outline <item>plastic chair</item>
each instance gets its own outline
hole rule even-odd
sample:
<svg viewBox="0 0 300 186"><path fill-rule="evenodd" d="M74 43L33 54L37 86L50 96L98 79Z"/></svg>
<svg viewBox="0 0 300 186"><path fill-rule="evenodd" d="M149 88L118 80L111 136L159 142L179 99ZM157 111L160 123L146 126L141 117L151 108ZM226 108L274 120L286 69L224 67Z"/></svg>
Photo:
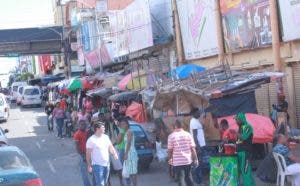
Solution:
<svg viewBox="0 0 300 186"><path fill-rule="evenodd" d="M275 185L280 186L284 186L285 184L285 177L288 176L293 176L287 171L287 167L286 162L283 156L280 154L273 152L273 155L277 165L278 170L277 175L277 184ZM290 181L292 185L293 186L294 186L294 181L292 177Z"/></svg>

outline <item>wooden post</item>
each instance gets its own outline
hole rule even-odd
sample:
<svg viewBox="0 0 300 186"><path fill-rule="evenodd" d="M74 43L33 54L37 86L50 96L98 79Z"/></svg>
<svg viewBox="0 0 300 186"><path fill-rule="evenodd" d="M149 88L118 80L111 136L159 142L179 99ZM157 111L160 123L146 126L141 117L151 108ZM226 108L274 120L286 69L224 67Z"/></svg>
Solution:
<svg viewBox="0 0 300 186"><path fill-rule="evenodd" d="M280 50L280 40L278 15L277 6L277 1L273 0L269 0L270 8L270 18L271 22L272 38L272 47L274 66L274 71L281 72L282 70L282 64ZM283 92L282 78L279 78L277 81L277 94L282 94Z"/></svg>
<svg viewBox="0 0 300 186"><path fill-rule="evenodd" d="M182 41L180 26L179 18L178 13L176 0L172 0L172 5L174 20L175 33L176 47L177 52L178 66L183 65L185 63L183 50Z"/></svg>
<svg viewBox="0 0 300 186"><path fill-rule="evenodd" d="M290 121L291 125L293 128L297 128L297 124L296 109L296 102L295 91L295 87L293 75L293 70L291 66L287 66L289 67L286 67L287 80L288 94L288 104L289 102L288 112L290 116Z"/></svg>
<svg viewBox="0 0 300 186"><path fill-rule="evenodd" d="M224 64L224 44L223 40L222 25L222 21L220 11L220 7L219 0L215 0L215 9L216 25L217 32L218 46L218 59L219 63Z"/></svg>

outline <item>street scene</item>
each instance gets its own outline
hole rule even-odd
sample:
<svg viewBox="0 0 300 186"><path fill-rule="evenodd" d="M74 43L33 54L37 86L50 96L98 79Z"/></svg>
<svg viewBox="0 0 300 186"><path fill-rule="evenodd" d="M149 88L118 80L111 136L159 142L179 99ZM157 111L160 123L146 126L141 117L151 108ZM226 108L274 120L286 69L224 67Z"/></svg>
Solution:
<svg viewBox="0 0 300 186"><path fill-rule="evenodd" d="M299 17L300 1L289 0L27 0L9 0L0 5L0 186L202 186L300 186L300 22Z"/></svg>

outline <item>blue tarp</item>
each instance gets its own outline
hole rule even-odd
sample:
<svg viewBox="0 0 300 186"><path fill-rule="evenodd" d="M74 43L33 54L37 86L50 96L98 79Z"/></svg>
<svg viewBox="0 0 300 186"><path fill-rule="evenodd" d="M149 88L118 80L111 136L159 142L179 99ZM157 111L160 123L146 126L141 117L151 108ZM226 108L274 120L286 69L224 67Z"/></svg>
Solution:
<svg viewBox="0 0 300 186"><path fill-rule="evenodd" d="M172 70L171 75L176 77L180 79L184 79L190 76L191 74L196 73L202 72L206 70L204 67L193 64L185 64L187 65L183 65L178 67L173 71Z"/></svg>

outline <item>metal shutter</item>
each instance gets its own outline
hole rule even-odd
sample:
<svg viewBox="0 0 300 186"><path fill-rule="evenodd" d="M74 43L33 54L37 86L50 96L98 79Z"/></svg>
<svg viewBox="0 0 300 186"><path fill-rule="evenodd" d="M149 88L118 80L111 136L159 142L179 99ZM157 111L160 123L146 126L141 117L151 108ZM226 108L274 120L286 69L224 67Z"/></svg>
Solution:
<svg viewBox="0 0 300 186"><path fill-rule="evenodd" d="M297 124L299 124L300 122L300 65L297 65L293 66L293 74L295 90L296 106L296 112Z"/></svg>
<svg viewBox="0 0 300 186"><path fill-rule="evenodd" d="M270 103L269 89L269 85L267 84L263 85L260 87L262 88L256 89L255 93L256 99L257 109L259 114L267 116L269 115L270 111L269 107Z"/></svg>

